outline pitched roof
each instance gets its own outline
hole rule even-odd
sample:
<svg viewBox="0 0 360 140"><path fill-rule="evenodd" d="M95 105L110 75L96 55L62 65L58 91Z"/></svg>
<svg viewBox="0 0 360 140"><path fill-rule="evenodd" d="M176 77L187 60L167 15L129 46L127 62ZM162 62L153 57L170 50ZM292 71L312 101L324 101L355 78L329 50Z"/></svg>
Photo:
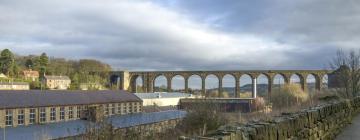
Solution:
<svg viewBox="0 0 360 140"><path fill-rule="evenodd" d="M50 76L45 76L46 79L51 80L69 80L71 79L67 76L58 76L48 75Z"/></svg>
<svg viewBox="0 0 360 140"><path fill-rule="evenodd" d="M0 92L0 109L7 108L37 107L55 106L70 105L75 105L98 104L106 103L125 102L141 102L142 100L133 94L120 90L117 91L113 90L89 91L73 90L62 91L56 90L47 90L43 91L39 90L29 90L25 91L15 90L5 90Z"/></svg>
<svg viewBox="0 0 360 140"><path fill-rule="evenodd" d="M23 73L26 77L28 75L35 76L39 76L39 72L38 71L28 70L24 70Z"/></svg>

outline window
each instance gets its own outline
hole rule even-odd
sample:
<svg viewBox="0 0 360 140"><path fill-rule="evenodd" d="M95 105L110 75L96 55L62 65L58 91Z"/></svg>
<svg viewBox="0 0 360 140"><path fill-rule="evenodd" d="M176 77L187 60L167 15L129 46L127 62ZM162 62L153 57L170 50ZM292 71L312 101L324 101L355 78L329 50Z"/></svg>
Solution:
<svg viewBox="0 0 360 140"><path fill-rule="evenodd" d="M109 115L109 104L106 104L105 107L104 111L106 111L104 113L105 115Z"/></svg>
<svg viewBox="0 0 360 140"><path fill-rule="evenodd" d="M138 112L138 108L137 103L135 103L134 110L134 112Z"/></svg>
<svg viewBox="0 0 360 140"><path fill-rule="evenodd" d="M116 113L115 110L115 104L111 104L111 108L110 111L111 109L110 115L112 115Z"/></svg>
<svg viewBox="0 0 360 140"><path fill-rule="evenodd" d="M119 102L117 105L117 114L121 114L121 104Z"/></svg>
<svg viewBox="0 0 360 140"><path fill-rule="evenodd" d="M65 118L65 108L64 107L60 107L60 120L64 120Z"/></svg>
<svg viewBox="0 0 360 140"><path fill-rule="evenodd" d="M6 110L5 120L6 122L5 121L6 125L7 126L12 126L13 124L13 114L12 110Z"/></svg>
<svg viewBox="0 0 360 140"><path fill-rule="evenodd" d="M123 105L123 111L125 115L127 112L127 103L126 103L124 104Z"/></svg>
<svg viewBox="0 0 360 140"><path fill-rule="evenodd" d="M132 112L131 107L132 107L132 103L131 102L129 106L128 104L128 111L126 112L131 113Z"/></svg>
<svg viewBox="0 0 360 140"><path fill-rule="evenodd" d="M18 125L24 125L24 109L20 109L19 111L18 109Z"/></svg>
<svg viewBox="0 0 360 140"><path fill-rule="evenodd" d="M36 114L35 116L36 112L35 114L36 110L34 109L30 109L29 118L29 124L34 124L35 122Z"/></svg>
<svg viewBox="0 0 360 140"><path fill-rule="evenodd" d="M42 107L41 109L40 107L40 122L46 122L46 108Z"/></svg>
<svg viewBox="0 0 360 140"><path fill-rule="evenodd" d="M76 117L79 118L80 118L81 106L77 106L77 109L76 114L77 112Z"/></svg>
<svg viewBox="0 0 360 140"><path fill-rule="evenodd" d="M69 115L69 119L73 119L73 107L69 107L69 111L68 109Z"/></svg>
<svg viewBox="0 0 360 140"><path fill-rule="evenodd" d="M50 111L50 121L55 121L56 119L56 108L54 107L52 107Z"/></svg>
<svg viewBox="0 0 360 140"><path fill-rule="evenodd" d="M89 107L90 106L84 106L83 110L86 110L87 111Z"/></svg>

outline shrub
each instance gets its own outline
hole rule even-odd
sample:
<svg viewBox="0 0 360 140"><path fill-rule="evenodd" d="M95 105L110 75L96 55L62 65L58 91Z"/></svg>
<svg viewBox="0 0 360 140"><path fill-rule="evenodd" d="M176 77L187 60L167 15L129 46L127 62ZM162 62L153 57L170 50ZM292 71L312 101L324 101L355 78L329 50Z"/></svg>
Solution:
<svg viewBox="0 0 360 140"><path fill-rule="evenodd" d="M307 102L309 99L309 94L303 91L300 85L298 84L285 84L285 85L279 88L280 89L275 89L272 91L271 98L272 103L274 108L286 108L292 106L298 105L299 106L303 103Z"/></svg>
<svg viewBox="0 0 360 140"><path fill-rule="evenodd" d="M254 104L253 109L256 110L263 110L265 108L266 102L265 104L265 99L262 97L256 97L254 101Z"/></svg>
<svg viewBox="0 0 360 140"><path fill-rule="evenodd" d="M220 126L226 123L227 121L220 111L219 110L219 106L214 103L208 102L202 102L204 103L199 103L193 106L187 110L187 115L185 116L180 124L180 129L185 131L184 132L191 135L203 135L207 133L207 131L210 131L215 130Z"/></svg>

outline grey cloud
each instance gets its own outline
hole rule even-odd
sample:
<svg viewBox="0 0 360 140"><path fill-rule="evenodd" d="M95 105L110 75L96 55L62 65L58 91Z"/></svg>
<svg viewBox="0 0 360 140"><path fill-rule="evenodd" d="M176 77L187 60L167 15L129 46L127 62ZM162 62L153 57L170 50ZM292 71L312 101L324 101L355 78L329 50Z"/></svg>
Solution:
<svg viewBox="0 0 360 140"><path fill-rule="evenodd" d="M110 1L103 3L99 1L36 1L0 1L0 12L9 14L0 18L0 48L9 48L21 54L36 53L44 51L57 57L78 58L93 58L102 60L111 64L114 68L136 70L213 69L287 69L322 68L327 57L316 58L319 54L329 56L344 42L351 45L358 41L356 37L356 25L348 26L348 30L352 30L353 37L346 38L347 33L340 30L325 32L333 26L347 24L347 19L342 20L334 25L322 26L314 30L306 26L311 26L315 23L321 25L320 14L311 14L302 10L307 8L308 3L297 2L281 4L282 0L271 3L262 1L242 2L226 1L221 3L215 2L206 5L192 1L165 3L155 3L147 1ZM326 14L328 6L314 3L318 5ZM344 14L334 12L334 19ZM323 37L327 34L334 34L334 36ZM327 21L332 21L330 15ZM342 39L338 41L335 35ZM316 6L309 8L315 10Z"/></svg>
<svg viewBox="0 0 360 140"><path fill-rule="evenodd" d="M256 34L260 36L265 36L278 41L292 44L310 49L314 46L319 46L332 49L341 48L360 48L358 45L360 40L359 38L360 30L359 26L360 18L360 1L356 0L340 1L342 0L309 0L293 1L281 0L269 1L265 0L243 1L232 0L209 2L201 0L195 1L176 1L176 4L165 4L173 7L181 12L190 13L196 12L201 14L192 14L194 18L203 21L209 21L209 25L216 25L221 24L221 26L214 26L220 28L220 30L226 30L234 32L248 32ZM216 20L210 21L205 19L211 19L221 16Z"/></svg>

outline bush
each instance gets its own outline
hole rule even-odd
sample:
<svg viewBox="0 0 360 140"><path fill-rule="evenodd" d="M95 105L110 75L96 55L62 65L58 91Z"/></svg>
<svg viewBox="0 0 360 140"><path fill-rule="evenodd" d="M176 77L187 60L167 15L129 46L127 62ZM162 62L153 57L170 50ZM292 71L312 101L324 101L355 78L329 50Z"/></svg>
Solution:
<svg viewBox="0 0 360 140"><path fill-rule="evenodd" d="M271 98L272 104L274 108L286 108L292 106L299 106L303 103L306 103L309 99L309 94L303 91L300 85L298 84L286 84L283 86L279 88L281 89L275 89L272 91Z"/></svg>
<svg viewBox="0 0 360 140"><path fill-rule="evenodd" d="M184 131L187 134L192 135L196 135L200 136L205 134L209 131L216 130L219 126L224 125L227 121L224 116L220 113L219 108L215 103L207 102L202 102L204 103L199 103L195 105L187 110L187 115L185 116L180 124L180 129Z"/></svg>
<svg viewBox="0 0 360 140"><path fill-rule="evenodd" d="M344 98L340 96L343 95L336 92L334 92L327 90L321 90L323 91L318 91L313 94L310 95L312 95L311 97L314 101L327 102L338 101Z"/></svg>
<svg viewBox="0 0 360 140"><path fill-rule="evenodd" d="M254 101L254 104L253 109L259 111L259 110L263 110L265 107L266 103L264 98L262 97L256 97Z"/></svg>

